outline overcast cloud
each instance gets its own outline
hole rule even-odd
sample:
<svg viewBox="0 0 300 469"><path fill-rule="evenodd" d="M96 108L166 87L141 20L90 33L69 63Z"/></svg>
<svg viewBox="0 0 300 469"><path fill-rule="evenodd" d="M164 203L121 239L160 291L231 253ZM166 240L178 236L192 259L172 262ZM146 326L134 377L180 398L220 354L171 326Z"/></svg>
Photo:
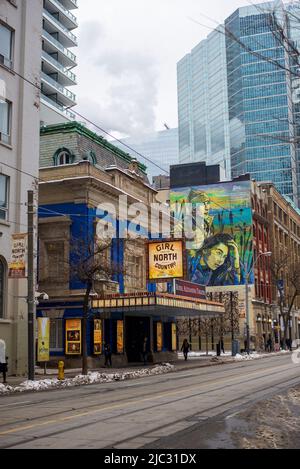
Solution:
<svg viewBox="0 0 300 469"><path fill-rule="evenodd" d="M207 2L200 0L79 0L79 9L76 13L79 21L79 47L76 52L79 60L77 93L79 106L78 110L103 128L117 135L139 135L155 130L161 130L165 122L171 127L177 127L177 100L176 63L197 44L209 34L216 24L207 17L220 23L238 7L249 4L248 0L211 0ZM203 25L196 24L190 18Z"/></svg>

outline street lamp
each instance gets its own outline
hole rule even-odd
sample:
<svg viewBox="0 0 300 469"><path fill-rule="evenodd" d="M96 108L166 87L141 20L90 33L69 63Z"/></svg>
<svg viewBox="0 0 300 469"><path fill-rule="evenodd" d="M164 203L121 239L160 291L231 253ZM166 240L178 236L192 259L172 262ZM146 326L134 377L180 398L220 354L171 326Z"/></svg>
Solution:
<svg viewBox="0 0 300 469"><path fill-rule="evenodd" d="M244 267L245 273L245 287L246 319L246 323L247 345L247 350L248 356L250 353L250 321L249 300L249 294L248 290L249 280L252 270L248 271L248 267L247 262ZM260 257L264 256L269 258L272 254L272 252L265 252L259 254L253 265L253 270Z"/></svg>

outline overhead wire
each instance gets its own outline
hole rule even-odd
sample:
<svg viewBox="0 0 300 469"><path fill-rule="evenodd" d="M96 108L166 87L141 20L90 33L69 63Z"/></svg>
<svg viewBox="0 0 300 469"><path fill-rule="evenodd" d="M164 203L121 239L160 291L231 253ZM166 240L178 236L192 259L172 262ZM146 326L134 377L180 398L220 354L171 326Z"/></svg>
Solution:
<svg viewBox="0 0 300 469"><path fill-rule="evenodd" d="M83 119L88 123L92 125L99 130L109 136L115 141L123 145L131 151L132 151L142 158L166 173L169 174L169 172L164 168L163 168L156 163L127 144L117 138L94 122L77 111L73 109L72 108L72 112L82 119ZM12 69L10 69L13 73L26 82L34 87L40 92L42 92L42 87L37 84Z"/></svg>

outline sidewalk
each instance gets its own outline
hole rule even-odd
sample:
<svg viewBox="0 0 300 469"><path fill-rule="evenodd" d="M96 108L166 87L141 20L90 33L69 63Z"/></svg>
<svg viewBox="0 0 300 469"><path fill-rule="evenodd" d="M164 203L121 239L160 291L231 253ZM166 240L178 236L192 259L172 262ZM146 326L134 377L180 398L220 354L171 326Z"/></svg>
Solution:
<svg viewBox="0 0 300 469"><path fill-rule="evenodd" d="M279 356L284 352L270 353L254 353L249 356L245 355L238 355L233 358L229 352L227 352L219 357L218 358L214 352L210 352L208 356L204 353L191 352L187 361L184 361L182 353L178 353L178 358L169 362L174 368L168 371L174 372L189 369L219 365L223 365L227 363L235 363L244 360L264 358L274 356ZM140 371L142 375L147 370L151 370L163 363L148 364L144 366L140 363L134 363L127 366L117 368L111 367L113 368L100 367L96 369L89 369L89 372L110 375L114 374L137 373L137 378ZM38 381L57 378L58 374L58 369L47 369L46 376L44 373L44 369L36 367L35 372L35 380ZM11 386L17 386L27 381L27 376L7 376L7 384ZM65 378L73 378L81 374L81 368L74 369L65 369ZM2 383L1 376L0 378L0 384Z"/></svg>

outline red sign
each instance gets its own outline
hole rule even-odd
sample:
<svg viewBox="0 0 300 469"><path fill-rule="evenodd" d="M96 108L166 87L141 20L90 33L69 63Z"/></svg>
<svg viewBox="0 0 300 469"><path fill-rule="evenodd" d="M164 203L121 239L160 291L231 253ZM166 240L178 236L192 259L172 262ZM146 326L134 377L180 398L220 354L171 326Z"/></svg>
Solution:
<svg viewBox="0 0 300 469"><path fill-rule="evenodd" d="M175 291L174 293L179 296L182 296L195 298L206 299L206 290L205 286L186 281L182 280L177 280L176 278L175 283Z"/></svg>

